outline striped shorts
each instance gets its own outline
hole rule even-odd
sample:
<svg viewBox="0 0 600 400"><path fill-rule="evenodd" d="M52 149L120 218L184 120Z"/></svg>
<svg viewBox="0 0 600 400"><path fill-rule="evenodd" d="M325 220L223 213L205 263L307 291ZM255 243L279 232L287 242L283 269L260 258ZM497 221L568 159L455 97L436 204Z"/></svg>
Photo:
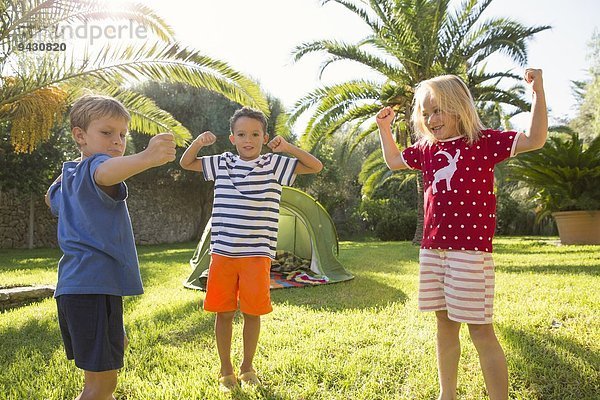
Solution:
<svg viewBox="0 0 600 400"><path fill-rule="evenodd" d="M494 289L494 265L491 253L476 251L464 251L420 249L419 295L418 306L420 311L432 311L447 310L448 318L457 322L475 324L488 324L492 322Z"/></svg>

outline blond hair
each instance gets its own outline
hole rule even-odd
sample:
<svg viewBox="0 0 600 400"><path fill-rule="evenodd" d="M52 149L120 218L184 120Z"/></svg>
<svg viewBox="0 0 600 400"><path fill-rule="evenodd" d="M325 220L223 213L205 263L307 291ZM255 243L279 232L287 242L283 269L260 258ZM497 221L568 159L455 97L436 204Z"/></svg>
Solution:
<svg viewBox="0 0 600 400"><path fill-rule="evenodd" d="M481 130L485 129L479 117L471 94L465 83L458 77L454 75L443 75L420 82L416 88L413 103L412 121L414 132L420 137L424 138L430 142L434 142L435 138L427 128L423 114L424 102L427 97L434 97L440 110L456 117L458 134L466 137L470 145L479 138Z"/></svg>
<svg viewBox="0 0 600 400"><path fill-rule="evenodd" d="M131 118L130 114L125 108L122 103L113 97L101 95L90 94L83 96L76 100L72 106L69 116L70 120L71 129L78 127L86 131L91 121L107 116L121 118L129 122Z"/></svg>

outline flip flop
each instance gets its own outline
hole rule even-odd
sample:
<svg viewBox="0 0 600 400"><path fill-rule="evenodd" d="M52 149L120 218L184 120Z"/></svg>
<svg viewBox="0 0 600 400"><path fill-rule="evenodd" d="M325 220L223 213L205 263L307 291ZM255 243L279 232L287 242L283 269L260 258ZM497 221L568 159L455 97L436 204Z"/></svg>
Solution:
<svg viewBox="0 0 600 400"><path fill-rule="evenodd" d="M246 387L256 387L261 385L261 381L258 378L255 371L250 371L240 374L239 379L243 388Z"/></svg>
<svg viewBox="0 0 600 400"><path fill-rule="evenodd" d="M230 375L223 376L219 378L219 388L221 392L227 393L232 391L238 387L238 381L235 375L234 374L230 374Z"/></svg>

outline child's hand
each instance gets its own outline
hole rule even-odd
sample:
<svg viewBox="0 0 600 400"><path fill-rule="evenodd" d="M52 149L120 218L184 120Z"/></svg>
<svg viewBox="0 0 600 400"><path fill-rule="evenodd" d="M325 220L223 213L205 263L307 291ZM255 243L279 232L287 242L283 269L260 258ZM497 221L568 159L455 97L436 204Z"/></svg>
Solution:
<svg viewBox="0 0 600 400"><path fill-rule="evenodd" d="M395 117L395 113L391 107L387 106L380 110L376 116L376 122L379 127L389 127L393 121Z"/></svg>
<svg viewBox="0 0 600 400"><path fill-rule="evenodd" d="M267 145L272 151L276 153L281 152L289 152L289 149L291 145L282 137L278 135L273 138Z"/></svg>
<svg viewBox="0 0 600 400"><path fill-rule="evenodd" d="M211 145L215 143L217 138L216 137L211 131L205 131L197 137L194 141L195 142L199 142L202 146L202 147Z"/></svg>
<svg viewBox="0 0 600 400"><path fill-rule="evenodd" d="M172 133L160 133L151 138L147 148L143 151L152 167L159 166L175 160L176 154L174 137Z"/></svg>
<svg viewBox="0 0 600 400"><path fill-rule="evenodd" d="M536 92L543 90L543 86L542 69L536 69L528 68L525 72L524 78L527 83L531 85L533 91Z"/></svg>

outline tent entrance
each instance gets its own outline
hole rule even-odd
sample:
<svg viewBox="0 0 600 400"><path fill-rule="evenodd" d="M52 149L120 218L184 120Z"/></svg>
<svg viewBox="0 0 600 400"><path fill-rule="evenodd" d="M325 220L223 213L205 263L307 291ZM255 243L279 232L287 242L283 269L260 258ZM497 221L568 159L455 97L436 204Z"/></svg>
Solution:
<svg viewBox="0 0 600 400"><path fill-rule="evenodd" d="M277 250L281 250L290 252L301 258L312 260L312 247L309 233L305 224L289 210L281 210L279 218L279 232L277 244Z"/></svg>
<svg viewBox="0 0 600 400"><path fill-rule="evenodd" d="M337 234L332 219L323 207L313 198L305 192L289 187L283 187L280 206L279 230L277 248L277 253L289 260L290 267L298 266L305 271L307 277L294 277L293 285L278 281L275 267L271 269L271 288L281 288L340 282L353 279L353 275L346 271L337 258L339 252ZM185 282L183 286L193 289L205 290L210 260L209 250L210 242L210 222L209 222L190 262L192 272ZM285 280L289 281L290 274L286 273ZM278 272L283 278L283 273L288 271L287 270Z"/></svg>
<svg viewBox="0 0 600 400"><path fill-rule="evenodd" d="M281 208L279 218L279 236L277 246L276 259L272 261L271 274L271 288L303 287L301 286L324 284L329 283L329 278L325 275L321 275L318 266L317 258L313 250L315 248L308 228L303 221L301 216L293 212L293 210Z"/></svg>

